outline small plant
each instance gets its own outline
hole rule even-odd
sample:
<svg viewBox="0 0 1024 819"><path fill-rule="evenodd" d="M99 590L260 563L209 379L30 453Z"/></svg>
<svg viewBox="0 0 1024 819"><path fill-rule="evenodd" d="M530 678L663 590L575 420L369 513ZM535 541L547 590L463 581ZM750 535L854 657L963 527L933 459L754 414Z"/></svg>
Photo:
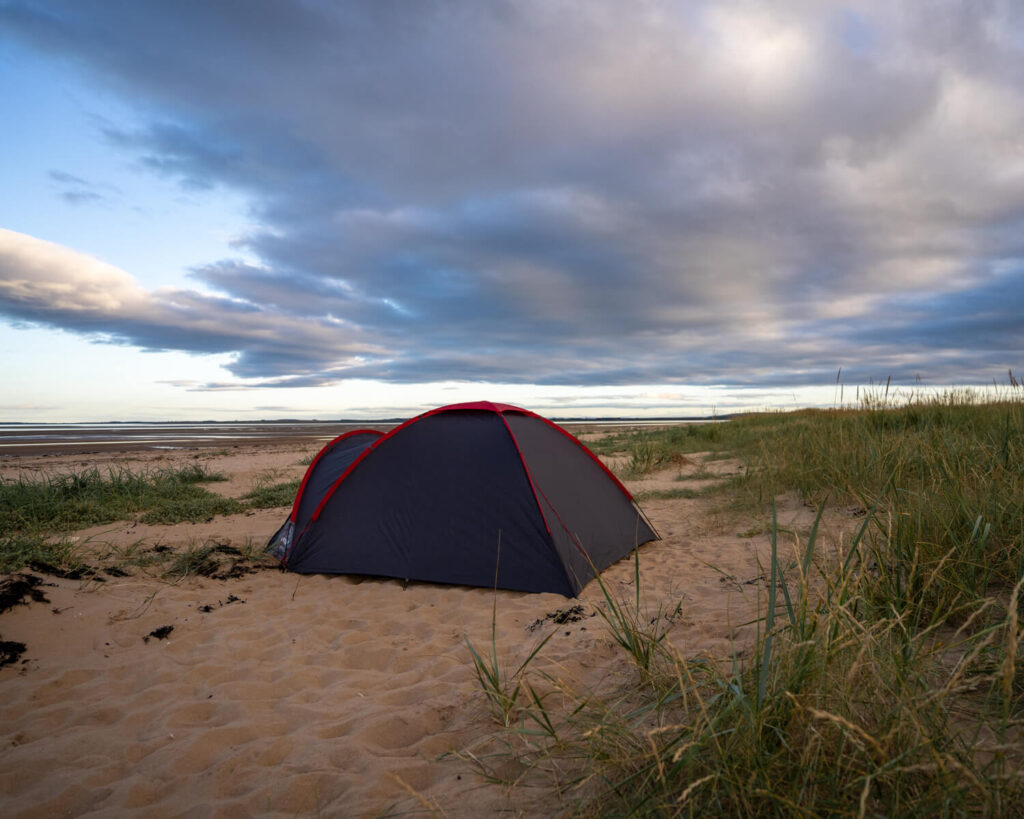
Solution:
<svg viewBox="0 0 1024 819"><path fill-rule="evenodd" d="M626 473L631 476L641 476L653 471L658 464L657 452L653 442L644 438L639 438L633 442L630 448L630 460Z"/></svg>
<svg viewBox="0 0 1024 819"><path fill-rule="evenodd" d="M163 572L165 577L179 580L191 576L202 576L220 580L225 580L242 576L257 570L262 566L269 565L261 552L254 552L251 542L247 542L241 549L228 543L209 540L200 545L191 544L181 553L169 553L170 562Z"/></svg>
<svg viewBox="0 0 1024 819"><path fill-rule="evenodd" d="M533 702L539 703L539 698L533 688L523 678L523 673L554 633L550 633L540 641L514 671L509 673L503 669L498 658L496 639L497 622L496 617L496 597L492 609L491 643L489 653L486 659L478 652L467 635L465 640L471 654L473 664L479 685L489 704L493 718L501 726L507 728L514 722L521 702L520 697L525 690Z"/></svg>
<svg viewBox="0 0 1024 819"><path fill-rule="evenodd" d="M522 675L525 670L554 634L550 633L540 641L511 675L503 669L498 658L497 645L497 589L498 567L500 559L501 533L499 532L496 553L495 578L495 591L492 604L491 641L489 655L485 658L476 649L466 634L465 640L471 655L475 672L481 689L490 705L492 716L499 725L506 728L510 727L516 716L521 695L525 687L532 699L539 702L537 695L529 684L525 682Z"/></svg>
<svg viewBox="0 0 1024 819"><path fill-rule="evenodd" d="M301 481L297 479L283 482L271 482L265 478L257 481L253 489L243 495L241 500L246 501L249 507L259 509L292 506L299 488Z"/></svg>
<svg viewBox="0 0 1024 819"><path fill-rule="evenodd" d="M176 579L183 579L189 576L209 576L215 573L219 567L219 562L214 556L216 549L216 545L207 543L200 546L191 545L183 552L175 556L164 572L165 576Z"/></svg>
<svg viewBox="0 0 1024 819"><path fill-rule="evenodd" d="M640 502L652 499L664 500L665 499L692 499L709 496L720 492L721 488L714 484L702 489L695 489L688 487L681 487L665 490L644 490L634 494L634 499Z"/></svg>
<svg viewBox="0 0 1024 819"><path fill-rule="evenodd" d="M634 572L635 598L631 604L613 595L598 572L595 578L602 592L605 604L596 610L606 624L615 643L625 650L645 681L652 681L657 668L658 660L670 657L663 644L672 620L680 611L681 603L677 605L671 615L666 617L661 604L653 617L648 616L641 603L639 560L639 548L634 553Z"/></svg>
<svg viewBox="0 0 1024 819"><path fill-rule="evenodd" d="M153 550L151 546L147 545L144 539L140 539L124 546L118 546L112 543L103 543L104 548L97 556L102 563L112 565L121 569L132 568L146 569L151 566L165 562L165 552Z"/></svg>
<svg viewBox="0 0 1024 819"><path fill-rule="evenodd" d="M0 533L0 574L14 572L31 563L44 564L66 569L77 567L82 564L74 544L66 540L54 541L37 532Z"/></svg>

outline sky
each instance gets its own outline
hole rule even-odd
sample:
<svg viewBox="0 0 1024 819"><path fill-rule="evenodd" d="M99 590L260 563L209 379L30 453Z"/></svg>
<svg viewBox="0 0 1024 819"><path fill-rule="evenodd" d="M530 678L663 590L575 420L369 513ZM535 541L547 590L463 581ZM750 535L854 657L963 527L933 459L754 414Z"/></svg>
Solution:
<svg viewBox="0 0 1024 819"><path fill-rule="evenodd" d="M1024 4L1011 0L909 2L569 0L348 0L344 2L245 0L0 0L0 422L395 417L466 399L511 402L553 416L698 415L825 405L887 380L907 391L1005 383L1024 367Z"/></svg>

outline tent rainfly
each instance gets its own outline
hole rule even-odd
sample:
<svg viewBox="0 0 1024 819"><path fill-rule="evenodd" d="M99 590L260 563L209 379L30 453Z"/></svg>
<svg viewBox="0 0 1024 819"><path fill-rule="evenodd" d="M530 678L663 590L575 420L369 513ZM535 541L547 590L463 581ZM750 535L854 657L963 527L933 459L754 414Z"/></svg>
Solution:
<svg viewBox="0 0 1024 819"><path fill-rule="evenodd" d="M308 467L288 519L267 546L287 569L301 573L358 574L575 596L595 575L640 545L659 537L621 482L578 440L556 424L530 411L503 404L477 402L440 407L411 419L386 434L371 430L350 431L327 444Z"/></svg>

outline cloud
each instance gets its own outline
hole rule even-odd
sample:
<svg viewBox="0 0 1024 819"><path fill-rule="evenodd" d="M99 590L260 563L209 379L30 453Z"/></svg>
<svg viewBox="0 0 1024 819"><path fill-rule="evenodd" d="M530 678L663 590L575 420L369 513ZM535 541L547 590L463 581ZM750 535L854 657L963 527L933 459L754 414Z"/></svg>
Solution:
<svg viewBox="0 0 1024 819"><path fill-rule="evenodd" d="M241 377L290 375L304 367L341 366L383 352L378 345L361 340L359 331L322 320L306 320L277 316L252 303L196 291L166 289L147 292L127 273L74 250L0 228L0 313L14 320L78 332L107 343L129 344L149 350L180 350L192 353L237 353L229 368Z"/></svg>
<svg viewBox="0 0 1024 819"><path fill-rule="evenodd" d="M248 3L243 20L231 6L197 2L158 3L8 2L0 11L8 35L73 63L145 111L132 126L105 126L103 138L151 171L190 187L243 191L258 225L238 243L251 260L212 260L191 272L199 290L145 292L126 274L9 236L4 315L149 348L234 353L233 381L196 387L319 386L358 376L404 383L449 379L551 384L725 383L755 385L830 383L839 366L852 375L970 381L1004 373L1021 349L1011 293L1024 282L1024 90L1024 10L1013 4L940 3L940 10L823 2L775 10L747 2L641 3L627 14L614 2L388 3ZM86 197L93 188L69 175L54 179Z"/></svg>
<svg viewBox="0 0 1024 819"><path fill-rule="evenodd" d="M22 412L32 412L47 411L63 409L64 408L56 405L48 405L28 403L16 403L14 404L0 404L0 410Z"/></svg>
<svg viewBox="0 0 1024 819"><path fill-rule="evenodd" d="M63 200L73 205L99 203L107 202L113 195L119 195L120 191L116 187L109 185L92 183L78 176L62 170L53 169L49 173L49 177L60 189L60 195Z"/></svg>

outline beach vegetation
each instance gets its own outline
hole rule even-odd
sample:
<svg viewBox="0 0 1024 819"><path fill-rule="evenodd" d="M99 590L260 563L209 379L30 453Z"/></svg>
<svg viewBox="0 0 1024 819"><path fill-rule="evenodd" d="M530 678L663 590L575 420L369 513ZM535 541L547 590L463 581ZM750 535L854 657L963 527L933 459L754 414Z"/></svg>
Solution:
<svg viewBox="0 0 1024 819"><path fill-rule="evenodd" d="M184 521L195 522L239 510L239 503L204 489L202 483L227 480L222 474L210 472L200 465L192 465L179 469L163 468L138 471L111 467L105 470L94 467L76 472L20 478L0 483L0 530L10 532L69 531L94 525L135 518L144 523L170 524Z"/></svg>
<svg viewBox="0 0 1024 819"><path fill-rule="evenodd" d="M613 641L629 656L644 683L653 682L664 663L669 658L664 641L672 621L680 612L682 603L678 603L672 612L664 612L664 604L660 603L653 616L646 608L641 596L639 553L639 548L634 553L634 583L635 597L628 599L624 596L615 594L597 572L595 579L602 593L604 605L598 608L597 612L604 622Z"/></svg>
<svg viewBox="0 0 1024 819"><path fill-rule="evenodd" d="M38 532L0 532L0 574L10 573L32 563L73 568L82 563L74 544L66 539L51 539Z"/></svg>
<svg viewBox="0 0 1024 819"><path fill-rule="evenodd" d="M719 480L727 499L756 520L746 536L765 538L763 575L754 643L736 644L728 656L685 656L666 637L672 625L661 613L651 621L639 584L630 600L615 600L604 587L602 616L610 643L623 651L623 671L589 691L539 675L559 695L522 701L498 740L499 754L473 756L485 776L502 775L507 783L542 782L561 791L570 815L649 816L1016 816L1024 803L1024 451L1024 396L1015 388L993 401L961 389L936 397L898 396L879 390L858 394L858 405L828 410L754 414L716 424L621 433L597 444L595 450L627 454L638 467L667 467L675 456L703 452L740 460L744 469ZM790 494L816 511L810 528L787 530L778 523L778 497ZM847 522L839 535L825 539L820 523L829 515ZM523 686L531 684L530 669L518 671ZM549 731L525 730L544 723Z"/></svg>
<svg viewBox="0 0 1024 819"><path fill-rule="evenodd" d="M633 494L636 501L641 502L652 499L679 499L681 498L692 499L703 497L716 493L717 489L716 485L710 483L708 486L698 489L690 487L676 487L671 489L657 490L642 490Z"/></svg>
<svg viewBox="0 0 1024 819"><path fill-rule="evenodd" d="M269 508L291 505L298 487L298 481L261 480L241 499L226 497L208 490L201 484L227 480L223 475L195 464L180 468L163 468L134 471L126 468L90 469L58 474L34 474L0 482L0 572L11 572L33 565L72 571L87 566L85 552L108 567L147 569L152 566L172 577L224 572L214 554L228 547L211 545L187 548L181 555L166 547L147 547L141 540L125 548L104 547L100 538L95 542L67 536L69 532L93 526L122 521L163 525L209 521L219 515L236 514L252 508ZM258 562L262 551L247 542L236 556L239 561Z"/></svg>
<svg viewBox="0 0 1024 819"><path fill-rule="evenodd" d="M217 544L205 543L201 545L190 544L182 551L173 555L163 574L170 578L184 579L189 576L210 576L218 570L220 564L216 557Z"/></svg>
<svg viewBox="0 0 1024 819"><path fill-rule="evenodd" d="M299 479L284 481L277 481L271 476L258 479L254 487L240 498L251 508L264 509L291 506L295 499L301 482Z"/></svg>
<svg viewBox="0 0 1024 819"><path fill-rule="evenodd" d="M498 565L495 566L495 594L492 600L492 614L489 652L485 654L479 652L467 634L464 638L471 657L476 678L490 708L492 717L501 727L509 728L520 713L535 714L530 708L523 709L520 704L525 700L524 693L543 711L543 702L529 683L525 681L524 672L552 636L551 634L539 641L513 672L508 672L499 658L497 647L497 603ZM501 536L499 531L497 553L500 561Z"/></svg>
<svg viewBox="0 0 1024 819"><path fill-rule="evenodd" d="M497 616L495 600L492 610L491 641L489 651L481 654L467 635L465 640L472 659L473 667L480 688L487 700L493 718L499 725L509 728L520 713L528 714L531 719L537 720L537 714L546 715L542 700L530 683L525 680L524 672L551 637L553 632L540 640L514 670L509 672L499 659L497 648ZM522 708L524 702L529 702L533 707Z"/></svg>
<svg viewBox="0 0 1024 819"><path fill-rule="evenodd" d="M728 422L709 422L669 426L662 428L624 430L589 443L588 447L597 455L612 455L625 452L630 457L629 470L635 475L642 475L677 461L681 455L721 448L722 426Z"/></svg>

